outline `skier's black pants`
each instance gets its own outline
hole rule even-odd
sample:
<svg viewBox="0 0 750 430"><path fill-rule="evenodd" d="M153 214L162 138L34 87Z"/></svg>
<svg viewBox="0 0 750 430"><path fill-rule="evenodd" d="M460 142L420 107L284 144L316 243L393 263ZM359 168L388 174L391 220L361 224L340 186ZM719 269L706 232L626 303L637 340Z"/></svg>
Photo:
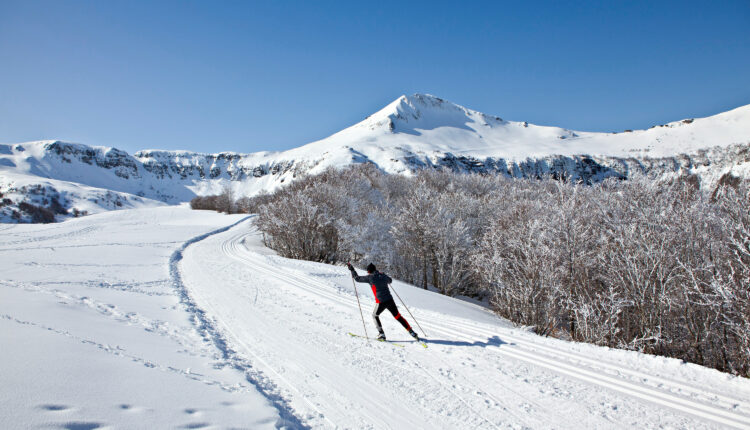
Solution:
<svg viewBox="0 0 750 430"><path fill-rule="evenodd" d="M384 333L381 322L379 316L385 309L389 310L396 320L400 322L401 324L406 330L411 331L411 327L404 317L400 315L400 314L394 300L390 299L385 302L377 303L373 311L373 318L379 333L383 334Z"/></svg>

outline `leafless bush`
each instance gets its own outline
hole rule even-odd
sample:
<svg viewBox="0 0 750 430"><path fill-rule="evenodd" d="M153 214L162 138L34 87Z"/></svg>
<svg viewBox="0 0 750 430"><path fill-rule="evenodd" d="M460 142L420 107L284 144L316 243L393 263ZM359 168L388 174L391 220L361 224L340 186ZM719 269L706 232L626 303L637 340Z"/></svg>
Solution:
<svg viewBox="0 0 750 430"><path fill-rule="evenodd" d="M191 209L196 210L218 210L218 206L216 202L217 196L195 196L190 202Z"/></svg>
<svg viewBox="0 0 750 430"><path fill-rule="evenodd" d="M191 209L196 210L212 210L229 214L244 213L235 200L234 194L230 186L226 186L223 190L221 194L216 195L198 196L194 197L190 202ZM243 199L242 203L244 205L247 199Z"/></svg>
<svg viewBox="0 0 750 430"><path fill-rule="evenodd" d="M225 186L222 193L217 196L215 202L217 211L229 214L236 213L233 209L234 209L234 194L230 186Z"/></svg>
<svg viewBox="0 0 750 430"><path fill-rule="evenodd" d="M21 202L18 206L19 210L29 215L32 223L51 223L55 221L55 215L53 211L44 207L35 205L25 202Z"/></svg>
<svg viewBox="0 0 750 430"><path fill-rule="evenodd" d="M338 236L337 231L333 224L324 207L316 203L311 196L306 193L293 193L288 194L268 205L261 207L258 218L257 225L264 233L264 240L266 245L279 251L281 255L291 258L327 262L334 262L337 249Z"/></svg>
<svg viewBox="0 0 750 430"><path fill-rule="evenodd" d="M84 216L88 214L88 212L84 210L80 210L76 208L73 208L71 212L71 213L73 216L74 217L79 217Z"/></svg>

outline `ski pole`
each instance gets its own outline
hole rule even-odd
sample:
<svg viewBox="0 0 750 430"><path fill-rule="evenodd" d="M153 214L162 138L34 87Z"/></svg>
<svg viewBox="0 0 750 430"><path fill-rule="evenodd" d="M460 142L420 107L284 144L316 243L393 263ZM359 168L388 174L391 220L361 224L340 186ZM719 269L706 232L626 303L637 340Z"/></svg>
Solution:
<svg viewBox="0 0 750 430"><path fill-rule="evenodd" d="M355 292L355 297L356 295L357 299L358 306L363 324L363 328L365 333L365 337L367 338L368 345L369 343L369 338L367 334L366 327L359 299L354 278L352 278L353 288Z"/></svg>
<svg viewBox="0 0 750 430"><path fill-rule="evenodd" d="M405 304L396 291L394 287L393 287L391 283L390 286L394 293L395 293L399 300L403 305L406 309L409 314L423 333L425 337L427 337L426 333L423 329L419 324L415 317L412 314L409 309Z"/></svg>

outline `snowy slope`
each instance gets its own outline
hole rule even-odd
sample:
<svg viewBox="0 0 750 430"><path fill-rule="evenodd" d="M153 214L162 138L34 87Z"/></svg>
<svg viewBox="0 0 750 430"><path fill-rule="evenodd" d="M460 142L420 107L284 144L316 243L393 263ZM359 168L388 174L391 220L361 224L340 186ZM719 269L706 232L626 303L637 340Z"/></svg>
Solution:
<svg viewBox="0 0 750 430"><path fill-rule="evenodd" d="M106 188L98 188L80 183L42 178L33 175L14 173L0 177L0 200L6 199L17 204L0 204L0 223L15 222L28 217L24 214L19 212L17 203L24 201L38 206L47 207L54 201L59 203L61 207L68 211L69 215L55 214L56 220L60 221L66 219L75 211L81 215L92 214L112 210L164 206L164 202ZM16 219L13 215L21 217Z"/></svg>
<svg viewBox="0 0 750 430"><path fill-rule="evenodd" d="M311 154L328 151L332 153L348 146L352 153L361 152L389 171L394 168L389 159L378 155L378 151L414 154L450 153L481 158L491 157L511 160L559 155L576 155L585 154L595 156L628 157L636 155L656 157L668 157L716 146L726 146L750 141L750 105L707 118L682 120L649 129L622 133L597 133L574 131L556 127L537 126L526 122L505 121L500 118L480 113L430 95L416 94L410 97L403 96L363 121L327 138L288 152L289 156L307 157Z"/></svg>
<svg viewBox="0 0 750 430"><path fill-rule="evenodd" d="M660 175L681 172L697 173L713 183L723 174L728 172L747 177L750 173L750 105L706 118L687 119L642 130L619 133L590 133L505 120L475 111L430 95L415 94L409 97L403 96L363 121L322 140L276 155L282 160L316 160L308 171L318 173L327 167L367 162L373 163L385 172L408 174L419 168L439 166L462 172L492 172L514 177L535 177L554 173L586 182L595 182L608 177L627 177L633 173Z"/></svg>
<svg viewBox="0 0 750 430"><path fill-rule="evenodd" d="M748 177L750 170L750 105L706 118L683 120L645 130L619 133L590 133L505 120L468 109L433 96L416 94L401 97L363 121L322 140L283 152L201 154L184 151L144 150L131 155L118 149L52 141L0 145L0 193L11 195L11 203L0 204L0 219L9 221L26 194L23 186L33 186L37 181L52 192L65 193L78 186L91 188L90 195L82 191L70 198L66 208L84 210L92 213L117 207L136 207L156 201L172 204L187 201L196 195L215 194L230 185L238 195L254 195L261 191L271 191L303 175L319 173L329 167L341 167L356 163L373 163L387 173L408 175L421 168L442 167L461 172L494 173L515 177L563 176L589 183L612 177L624 178L634 174L660 175L689 172L698 174L712 184L726 172ZM112 198L102 198L102 190L119 193L120 205Z"/></svg>
<svg viewBox="0 0 750 430"><path fill-rule="evenodd" d="M0 227L0 352L0 429L50 428L83 429L106 428L198 428L218 422L225 427L275 428L280 419L279 410L247 379L246 370L234 364L194 325L193 316L182 303L179 279L170 269L170 262L175 260L182 245L191 238L225 227L242 219L178 207L115 211L49 225L7 225Z"/></svg>
<svg viewBox="0 0 750 430"><path fill-rule="evenodd" d="M183 206L110 212L52 225L5 225L0 236L0 320L2 383L0 421L1 428L274 428L535 428L750 428L750 381L675 360L544 338L513 327L480 307L433 293L396 281L394 287L427 333L427 350L414 343L392 317L382 316L387 335L402 347L347 336L348 331L364 333L350 278L345 268L281 258L262 246L250 218L191 211ZM374 304L366 284L358 288L370 336L374 326L367 314Z"/></svg>

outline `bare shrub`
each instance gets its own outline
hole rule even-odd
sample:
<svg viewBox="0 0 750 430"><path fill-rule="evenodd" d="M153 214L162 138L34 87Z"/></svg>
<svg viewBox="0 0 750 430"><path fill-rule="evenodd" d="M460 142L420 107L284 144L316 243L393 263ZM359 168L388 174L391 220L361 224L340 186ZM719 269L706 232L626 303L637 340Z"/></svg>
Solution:
<svg viewBox="0 0 750 430"><path fill-rule="evenodd" d="M337 231L323 208L315 204L311 197L302 193L296 193L287 195L277 200L271 205L263 206L260 210L257 225L264 233L264 240L266 245L278 251L285 257L315 261L328 262L334 262L337 248Z"/></svg>
<svg viewBox="0 0 750 430"><path fill-rule="evenodd" d="M234 213L234 194L230 186L225 186L221 194L216 196L214 201L218 212L222 212L228 214Z"/></svg>
<svg viewBox="0 0 750 430"><path fill-rule="evenodd" d="M217 210L216 196L195 196L190 202L191 209L196 210Z"/></svg>
<svg viewBox="0 0 750 430"><path fill-rule="evenodd" d="M44 207L35 205L25 202L21 202L18 206L19 210L29 215L32 223L51 223L55 221L55 215L53 211Z"/></svg>

